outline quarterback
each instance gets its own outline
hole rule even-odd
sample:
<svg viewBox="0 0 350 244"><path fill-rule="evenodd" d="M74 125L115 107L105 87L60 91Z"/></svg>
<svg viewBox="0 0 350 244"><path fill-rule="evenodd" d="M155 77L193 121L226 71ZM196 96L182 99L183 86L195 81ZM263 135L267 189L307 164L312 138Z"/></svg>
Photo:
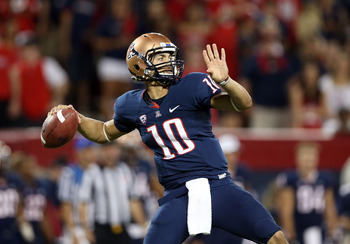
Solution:
<svg viewBox="0 0 350 244"><path fill-rule="evenodd" d="M210 108L242 111L252 106L251 97L241 85L229 77L224 48L219 51L215 44L206 46L203 56L209 74L195 73L182 77L184 62L178 59L178 48L164 35L157 33L146 33L133 40L127 51L126 60L133 82L145 82L146 89L129 91L117 99L114 106L114 118L106 122L99 121L79 114L80 120L78 131L88 139L97 143L107 143L137 128L143 141L154 153L154 158L160 183L164 186L165 194L159 201L160 206L153 218L144 241L145 244L180 244L189 236L202 233L209 234L213 226L259 243L287 243L281 229L275 222L267 210L249 193L236 185L229 177L226 160L219 143L212 132ZM68 105L60 105L50 110L51 114Z"/></svg>

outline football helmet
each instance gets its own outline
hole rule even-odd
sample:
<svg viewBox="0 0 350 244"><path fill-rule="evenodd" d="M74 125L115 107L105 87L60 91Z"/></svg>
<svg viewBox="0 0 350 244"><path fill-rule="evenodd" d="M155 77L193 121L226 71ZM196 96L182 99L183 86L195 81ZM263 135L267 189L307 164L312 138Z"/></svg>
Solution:
<svg viewBox="0 0 350 244"><path fill-rule="evenodd" d="M157 33L147 33L140 36L133 41L129 47L126 56L126 60L132 79L135 83L142 83L148 81L157 81L163 85L169 86L175 81L181 78L183 73L184 63L182 60L178 60L178 48L164 35ZM156 53L169 53L173 56L175 60L164 62L155 65L151 62Z"/></svg>

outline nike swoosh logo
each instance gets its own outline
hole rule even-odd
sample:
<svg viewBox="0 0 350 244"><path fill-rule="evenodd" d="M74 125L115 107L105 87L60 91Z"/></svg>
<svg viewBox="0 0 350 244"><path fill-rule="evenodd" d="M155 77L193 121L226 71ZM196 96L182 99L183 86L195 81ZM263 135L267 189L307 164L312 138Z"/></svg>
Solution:
<svg viewBox="0 0 350 244"><path fill-rule="evenodd" d="M171 113L179 107L181 105L177 105L177 106L173 108L169 108L169 112Z"/></svg>

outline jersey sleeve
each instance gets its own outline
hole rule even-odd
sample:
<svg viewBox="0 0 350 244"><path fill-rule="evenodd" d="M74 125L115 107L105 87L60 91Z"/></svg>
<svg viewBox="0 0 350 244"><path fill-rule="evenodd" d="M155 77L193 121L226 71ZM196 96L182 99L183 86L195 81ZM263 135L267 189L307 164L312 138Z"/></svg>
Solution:
<svg viewBox="0 0 350 244"><path fill-rule="evenodd" d="M187 76L194 85L194 87L189 88L188 87L189 91L193 92L195 100L195 104L196 103L205 107L212 107L211 104L211 99L213 96L222 92L220 88L216 83L217 82L213 81L209 75L202 73L192 73Z"/></svg>
<svg viewBox="0 0 350 244"><path fill-rule="evenodd" d="M135 115L132 111L131 106L127 106L133 103L133 101L130 101L129 96L130 98L130 93L125 93L117 99L114 105L114 115L113 117L114 123L117 129L122 132L130 132L136 128L135 125Z"/></svg>

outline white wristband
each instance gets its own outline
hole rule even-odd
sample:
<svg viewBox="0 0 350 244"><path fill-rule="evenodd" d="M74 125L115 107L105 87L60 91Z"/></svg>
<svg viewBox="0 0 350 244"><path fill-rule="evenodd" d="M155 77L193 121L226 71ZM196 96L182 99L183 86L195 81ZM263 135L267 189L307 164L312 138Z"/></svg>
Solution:
<svg viewBox="0 0 350 244"><path fill-rule="evenodd" d="M110 142L112 141L108 138L108 137L105 130L105 122L103 125L103 132L107 141Z"/></svg>
<svg viewBox="0 0 350 244"><path fill-rule="evenodd" d="M224 86L229 82L230 78L228 75L227 79L219 83L219 85Z"/></svg>
<svg viewBox="0 0 350 244"><path fill-rule="evenodd" d="M231 104L236 111L239 112L241 111L235 106L235 105L231 97L230 98Z"/></svg>

